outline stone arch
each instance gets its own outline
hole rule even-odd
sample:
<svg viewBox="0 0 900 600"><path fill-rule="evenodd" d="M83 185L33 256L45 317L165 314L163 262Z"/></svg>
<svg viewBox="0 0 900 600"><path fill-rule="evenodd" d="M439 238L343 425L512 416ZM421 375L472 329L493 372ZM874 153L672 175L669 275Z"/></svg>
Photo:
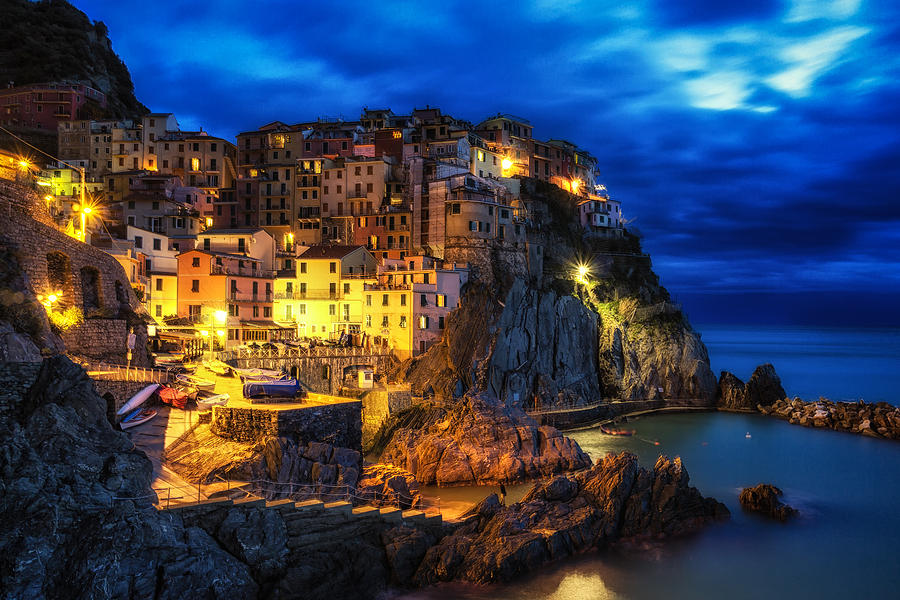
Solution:
<svg viewBox="0 0 900 600"><path fill-rule="evenodd" d="M67 296L66 292L70 290L72 279L71 264L71 260L65 253L58 251L53 251L46 254L47 268L47 281L51 292L63 292L64 296Z"/></svg>
<svg viewBox="0 0 900 600"><path fill-rule="evenodd" d="M86 266L80 269L80 273L82 296L82 304L85 315L100 308L102 304L101 299L100 274L97 268Z"/></svg>

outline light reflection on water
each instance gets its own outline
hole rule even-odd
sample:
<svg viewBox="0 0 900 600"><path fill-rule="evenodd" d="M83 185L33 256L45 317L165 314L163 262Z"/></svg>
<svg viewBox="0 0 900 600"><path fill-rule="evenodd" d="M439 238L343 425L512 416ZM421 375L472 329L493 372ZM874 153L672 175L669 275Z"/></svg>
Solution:
<svg viewBox="0 0 900 600"><path fill-rule="evenodd" d="M568 433L595 459L610 451L630 450L638 455L642 465L651 468L659 453L682 457L695 487L725 503L733 514L730 522L710 526L698 535L630 550L585 555L550 566L519 582L501 586L447 585L399 596L407 600L417 599L458 598L499 600L585 598L641 599L660 598L847 598L863 586L875 597L895 597L900 585L900 571L895 566L896 547L900 542L900 516L895 503L900 494L900 443L790 425L777 419L745 414L705 413L648 416L629 423L638 433L631 438L605 436L594 430ZM802 517L785 525L742 513L736 499L741 487L769 481L785 490L785 500L801 509ZM657 447L641 439L660 441Z"/></svg>

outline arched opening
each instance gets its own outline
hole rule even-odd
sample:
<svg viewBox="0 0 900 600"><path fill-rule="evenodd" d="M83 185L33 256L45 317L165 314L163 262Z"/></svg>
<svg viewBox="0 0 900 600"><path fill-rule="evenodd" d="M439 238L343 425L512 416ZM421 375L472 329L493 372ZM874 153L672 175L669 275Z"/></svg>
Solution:
<svg viewBox="0 0 900 600"><path fill-rule="evenodd" d="M69 257L63 253L58 251L54 251L46 254L48 280L49 288L48 292L53 293L62 293L60 300L62 302L72 297L69 293L71 285L71 263Z"/></svg>
<svg viewBox="0 0 900 600"><path fill-rule="evenodd" d="M86 316L90 312L98 310L101 306L100 275L98 270L93 267L81 267L80 274L82 294L82 303L84 312Z"/></svg>
<svg viewBox="0 0 900 600"><path fill-rule="evenodd" d="M129 300L127 292L124 286L121 281L117 280L115 282L115 288L116 300L120 305L125 304L129 304Z"/></svg>
<svg viewBox="0 0 900 600"><path fill-rule="evenodd" d="M293 379L298 379L299 381L300 370L299 366L295 365L290 368L290 377Z"/></svg>

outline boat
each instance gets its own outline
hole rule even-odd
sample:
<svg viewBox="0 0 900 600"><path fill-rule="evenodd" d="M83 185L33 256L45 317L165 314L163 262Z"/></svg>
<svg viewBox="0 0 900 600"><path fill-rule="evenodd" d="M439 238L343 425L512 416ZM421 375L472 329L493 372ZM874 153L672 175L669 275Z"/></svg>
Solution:
<svg viewBox="0 0 900 600"><path fill-rule="evenodd" d="M189 396L185 391L163 385L158 391L159 398L164 403L180 409L185 409L189 398Z"/></svg>
<svg viewBox="0 0 900 600"><path fill-rule="evenodd" d="M197 406L199 410L210 410L214 406L226 406L230 396L226 393L210 395L199 394L196 399Z"/></svg>
<svg viewBox="0 0 900 600"><path fill-rule="evenodd" d="M204 367L213 373L220 376L232 376L231 368L229 365L221 361L204 361L203 364Z"/></svg>
<svg viewBox="0 0 900 600"><path fill-rule="evenodd" d="M186 374L180 374L176 376L176 382L183 385L195 388L205 391L212 391L215 387L215 382L198 377Z"/></svg>
<svg viewBox="0 0 900 600"><path fill-rule="evenodd" d="M285 380L258 382L249 382L244 384L243 389L243 395L247 398L280 397L296 397L301 391L301 386L298 380L294 379L287 379Z"/></svg>
<svg viewBox="0 0 900 600"><path fill-rule="evenodd" d="M600 425L600 431L606 435L621 436L631 436L635 434L636 430L629 430L609 429L604 425Z"/></svg>
<svg viewBox="0 0 900 600"><path fill-rule="evenodd" d="M152 409L146 408L142 409L138 408L131 413L124 419L120 423L120 428L125 429L132 428L148 421L155 417L157 415L157 411Z"/></svg>
<svg viewBox="0 0 900 600"><path fill-rule="evenodd" d="M286 375L279 371L257 368L242 368L231 367L232 371L241 377L242 381L250 380L257 381L276 381L286 379Z"/></svg>
<svg viewBox="0 0 900 600"><path fill-rule="evenodd" d="M154 383L147 386L133 396L117 411L117 415L121 416L129 413L140 406L142 404L160 387L159 384Z"/></svg>

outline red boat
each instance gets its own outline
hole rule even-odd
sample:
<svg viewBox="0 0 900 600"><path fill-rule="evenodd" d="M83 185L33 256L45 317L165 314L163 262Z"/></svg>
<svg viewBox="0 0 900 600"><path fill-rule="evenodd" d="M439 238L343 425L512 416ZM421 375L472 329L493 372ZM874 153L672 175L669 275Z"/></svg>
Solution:
<svg viewBox="0 0 900 600"><path fill-rule="evenodd" d="M185 409L187 404L188 396L185 392L166 386L162 386L157 392L161 401L164 403L180 409Z"/></svg>
<svg viewBox="0 0 900 600"><path fill-rule="evenodd" d="M610 429L603 425L600 426L600 431L606 435L623 436L632 436L637 431L633 430L622 430Z"/></svg>

